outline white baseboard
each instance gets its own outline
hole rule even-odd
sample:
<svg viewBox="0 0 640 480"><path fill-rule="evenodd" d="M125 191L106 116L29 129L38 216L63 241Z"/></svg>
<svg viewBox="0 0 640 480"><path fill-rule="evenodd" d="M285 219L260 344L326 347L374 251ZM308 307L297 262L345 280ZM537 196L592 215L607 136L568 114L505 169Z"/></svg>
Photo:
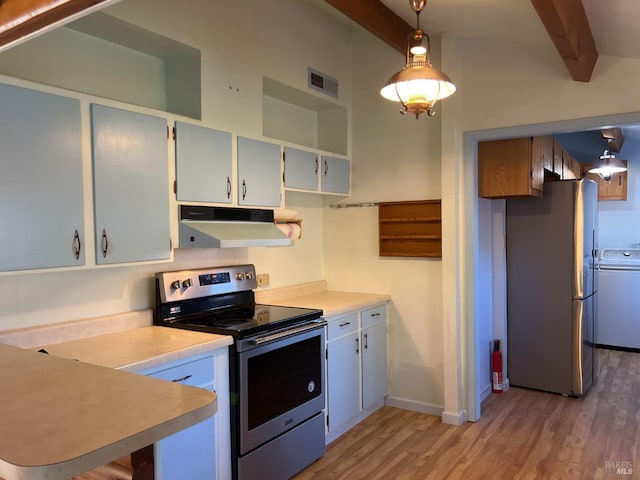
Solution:
<svg viewBox="0 0 640 480"><path fill-rule="evenodd" d="M464 423L466 419L466 411L464 410L457 412L445 412L443 406L394 397L387 397L385 403L386 405L426 414L440 416L444 424L459 425Z"/></svg>
<svg viewBox="0 0 640 480"><path fill-rule="evenodd" d="M461 425L465 422L466 418L466 410L462 410L458 412L450 412L442 411L442 419L443 423L457 426Z"/></svg>
<svg viewBox="0 0 640 480"><path fill-rule="evenodd" d="M387 397L385 401L385 405L426 414L438 416L442 415L444 408L443 406L431 404L425 402L421 402L395 397Z"/></svg>
<svg viewBox="0 0 640 480"><path fill-rule="evenodd" d="M480 396L480 400L481 402L485 400L492 392L492 385L493 384L489 383L481 390Z"/></svg>

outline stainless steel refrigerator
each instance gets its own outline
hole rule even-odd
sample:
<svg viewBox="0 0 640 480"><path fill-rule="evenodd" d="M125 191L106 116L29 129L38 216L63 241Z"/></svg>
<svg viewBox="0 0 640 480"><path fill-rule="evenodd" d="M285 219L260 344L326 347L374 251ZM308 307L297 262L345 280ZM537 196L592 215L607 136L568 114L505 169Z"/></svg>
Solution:
<svg viewBox="0 0 640 480"><path fill-rule="evenodd" d="M585 394L595 380L596 362L594 336L596 324L597 273L595 269L597 229L597 184L590 180L581 179L545 183L542 199L508 199L506 206L507 323L507 374L511 385L525 387L574 396Z"/></svg>

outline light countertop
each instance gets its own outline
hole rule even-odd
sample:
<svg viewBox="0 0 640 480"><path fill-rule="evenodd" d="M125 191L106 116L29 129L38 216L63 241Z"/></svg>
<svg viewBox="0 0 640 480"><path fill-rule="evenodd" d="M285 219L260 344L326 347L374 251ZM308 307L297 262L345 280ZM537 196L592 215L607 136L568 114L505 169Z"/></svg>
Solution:
<svg viewBox="0 0 640 480"><path fill-rule="evenodd" d="M145 327L132 329L42 346L49 354L66 358L76 359L97 365L133 372L139 371L208 351L232 345L233 340L231 336L219 335L159 326L147 326Z"/></svg>
<svg viewBox="0 0 640 480"><path fill-rule="evenodd" d="M130 373L5 345L0 345L0 402L3 419L0 423L0 477L15 480L62 480L89 470L150 444L212 416L216 409L216 397L213 392Z"/></svg>
<svg viewBox="0 0 640 480"><path fill-rule="evenodd" d="M375 305L388 302L391 298L388 294L367 293L326 290L326 282L321 281L270 290L256 290L256 302L261 303L297 307L322 309L325 317L339 315L356 310L366 309Z"/></svg>

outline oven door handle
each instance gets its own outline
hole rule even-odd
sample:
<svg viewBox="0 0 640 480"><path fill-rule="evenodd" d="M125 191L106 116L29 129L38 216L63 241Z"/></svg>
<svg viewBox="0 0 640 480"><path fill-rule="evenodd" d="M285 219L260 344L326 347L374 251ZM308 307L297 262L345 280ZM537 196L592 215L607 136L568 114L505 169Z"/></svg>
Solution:
<svg viewBox="0 0 640 480"><path fill-rule="evenodd" d="M320 328L327 324L323 319L319 321L315 321L296 327L288 329L275 333L267 335L260 336L249 340L249 343L253 345L259 345L277 340L296 334L301 333L315 329Z"/></svg>

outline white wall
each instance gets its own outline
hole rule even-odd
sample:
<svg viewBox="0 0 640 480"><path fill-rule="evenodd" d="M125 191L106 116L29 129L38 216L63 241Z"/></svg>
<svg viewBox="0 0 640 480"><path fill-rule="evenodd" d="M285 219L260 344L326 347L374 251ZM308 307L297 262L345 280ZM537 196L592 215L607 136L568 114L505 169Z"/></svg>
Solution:
<svg viewBox="0 0 640 480"><path fill-rule="evenodd" d="M628 188L626 201L603 201L598 203L599 219L599 248L632 248L640 247L640 209L640 142L628 142L623 145L621 152L615 155L619 158L628 160L629 169L627 173Z"/></svg>
<svg viewBox="0 0 640 480"><path fill-rule="evenodd" d="M374 207L355 208L329 209L324 213L325 271L330 289L387 293L391 295L389 327L389 356L390 398L396 404L440 414L443 404L441 259L379 258L378 229L378 209ZM419 119L399 114L399 105L383 100L378 92L390 76L403 66L403 56L366 32L355 32L352 40L353 56L353 105L352 194L347 203L432 199L440 199L440 119L423 116ZM434 50L438 51L439 43L434 39Z"/></svg>

